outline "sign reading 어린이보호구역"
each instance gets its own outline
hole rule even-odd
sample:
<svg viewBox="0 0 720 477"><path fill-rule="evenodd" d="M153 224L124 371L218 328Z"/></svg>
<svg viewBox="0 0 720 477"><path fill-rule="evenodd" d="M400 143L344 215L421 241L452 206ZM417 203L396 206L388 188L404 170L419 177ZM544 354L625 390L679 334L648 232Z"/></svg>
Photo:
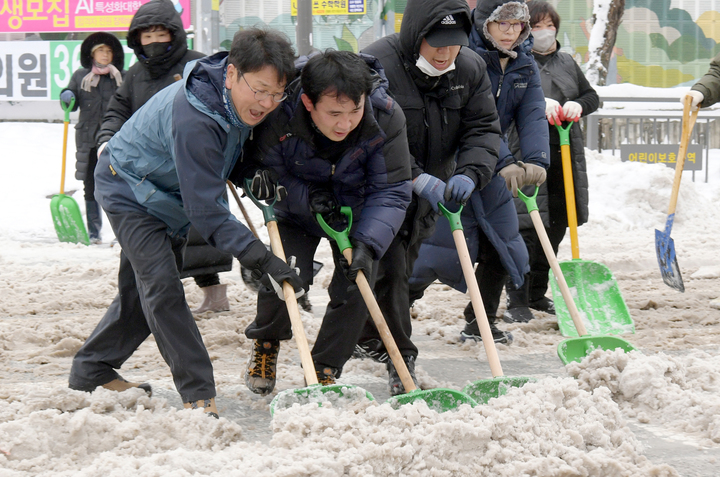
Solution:
<svg viewBox="0 0 720 477"><path fill-rule="evenodd" d="M0 33L31 32L123 31L127 30L134 14L140 7L150 0L0 0ZM190 15L190 0L171 0L182 19L184 28L189 28L191 22Z"/></svg>
<svg viewBox="0 0 720 477"><path fill-rule="evenodd" d="M679 144L624 145L621 145L621 160L624 162L638 162L652 164L656 163L665 164L669 167L675 168L679 149ZM686 154L683 170L702 170L702 146L695 144L690 144Z"/></svg>
<svg viewBox="0 0 720 477"><path fill-rule="evenodd" d="M0 56L0 101L29 101L58 100L61 90L67 86L74 72L81 67L80 60L80 50L82 41L10 41L1 43ZM125 70L137 60L133 51L126 47L126 40L121 40L125 53Z"/></svg>

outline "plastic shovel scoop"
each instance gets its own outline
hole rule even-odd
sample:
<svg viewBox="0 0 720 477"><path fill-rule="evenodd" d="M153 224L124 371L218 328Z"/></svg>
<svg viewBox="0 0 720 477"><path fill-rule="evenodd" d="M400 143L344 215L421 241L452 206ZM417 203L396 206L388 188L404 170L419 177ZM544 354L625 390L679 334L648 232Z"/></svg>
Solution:
<svg viewBox="0 0 720 477"><path fill-rule="evenodd" d="M67 146L69 118L70 111L74 108L75 99L73 98L67 106L61 101L61 105L64 111L64 123L63 146L60 193L52 197L50 205L51 213L56 233L60 242L81 243L85 245L89 245L89 238L77 202L71 197L64 194L64 190L66 167Z"/></svg>
<svg viewBox="0 0 720 477"><path fill-rule="evenodd" d="M580 337L564 340L558 346L558 355L565 365L573 361L579 362L595 349L613 350L619 348L627 352L635 350L633 346L625 340L615 336L589 336L561 269L551 245L537 207L536 199L539 188L536 188L534 195L529 198L519 190L518 195L526 205L534 226L542 245L545 254L557 281L557 285L564 299L575 327Z"/></svg>
<svg viewBox="0 0 720 477"><path fill-rule="evenodd" d="M665 284L681 292L685 290L675 251L674 242L670 235L674 220L675 212L685 159L693 128L699 112L699 108L690 113L691 103L691 98L687 96L684 100L681 141L675 168L675 173L668 212L664 231L655 230L655 247L661 275Z"/></svg>
<svg viewBox="0 0 720 477"><path fill-rule="evenodd" d="M373 396L367 391L355 386L338 384L321 386L318 382L315 369L293 287L287 282L283 282L283 292L295 340L300 356L305 379L308 386L298 389L293 389L282 391L271 401L270 407L271 415L277 410L287 409L296 404L302 405L310 403L316 403L320 406L331 401L335 405L343 406L349 401L354 402L360 399L374 400ZM272 203L265 205L254 197L250 189L250 181L246 179L244 191L258 207L262 210L265 223L267 227L273 253L282 260L286 260L278 228L273 206L277 199L273 199Z"/></svg>
<svg viewBox="0 0 720 477"><path fill-rule="evenodd" d="M565 281L574 292L575 304L587 318L587 330L592 335L634 333L634 323L612 272L604 264L580 259L578 237L578 230L574 183L571 161L569 133L572 122L565 127L556 123L560 137L564 183L566 198L569 231L571 240L572 260L563 262L560 265ZM556 281L551 274L550 283L555 304L556 314L560 331L563 336L578 336L570 312Z"/></svg>
<svg viewBox="0 0 720 477"><path fill-rule="evenodd" d="M451 212L441 204L437 204L449 222L455 243L475 314L493 378L473 382L464 387L462 391L479 403L486 403L492 398L498 397L507 393L508 389L522 386L534 379L527 377L504 377L497 351L482 300L479 288L465 238L461 219L462 205L457 212Z"/></svg>
<svg viewBox="0 0 720 477"><path fill-rule="evenodd" d="M430 408L440 413L454 409L463 404L468 404L474 407L478 403L465 393L451 389L437 388L426 390L420 390L415 385L376 300L372 290L363 272L359 271L356 279L356 283L359 289L391 360L397 371L403 385L407 393L390 398L387 402L396 408L402 405L419 401L425 401ZM348 224L345 230L337 231L328 225L320 214L315 215L319 223L329 237L336 241L338 247L348 263L352 263L352 246L348 236L352 225L352 209L348 207L341 207L341 213L347 217Z"/></svg>

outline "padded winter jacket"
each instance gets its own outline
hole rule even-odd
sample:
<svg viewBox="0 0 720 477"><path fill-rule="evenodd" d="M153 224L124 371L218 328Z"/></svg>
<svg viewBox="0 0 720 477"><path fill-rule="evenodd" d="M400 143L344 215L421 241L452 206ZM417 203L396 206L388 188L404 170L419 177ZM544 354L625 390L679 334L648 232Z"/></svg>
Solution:
<svg viewBox="0 0 720 477"><path fill-rule="evenodd" d="M366 98L363 119L344 141L325 148L317 147L315 140L317 135L309 113L301 102L302 90L299 77L290 87L291 95L254 131L254 139L248 143L246 158L278 171L279 181L287 190L289 197L275 204L275 212L279 220L291 222L315 236L326 237L310 208L308 198L309 187L318 185L331 189L340 205L352 207L353 213L353 226L349 235L373 248L376 258L382 257L402 223L412 194L410 160L403 111L387 93L388 83L380 63L371 56L362 55L376 75L373 92ZM302 57L297 64L300 69L307 60Z"/></svg>
<svg viewBox="0 0 720 477"><path fill-rule="evenodd" d="M227 51L187 64L183 80L175 83L154 96L124 124L120 131L110 140L106 149L110 155L110 168L97 167L95 178L100 174L117 174L123 181L96 180L96 197L105 210L137 211L137 206L126 205L129 200L143 206L148 212L167 223L169 235L184 235L191 223L210 245L238 257L255 238L250 231L233 216L225 199L226 181L233 167L242 153L242 148L251 131L250 127L236 128L227 120L222 97L224 72L227 65Z"/></svg>

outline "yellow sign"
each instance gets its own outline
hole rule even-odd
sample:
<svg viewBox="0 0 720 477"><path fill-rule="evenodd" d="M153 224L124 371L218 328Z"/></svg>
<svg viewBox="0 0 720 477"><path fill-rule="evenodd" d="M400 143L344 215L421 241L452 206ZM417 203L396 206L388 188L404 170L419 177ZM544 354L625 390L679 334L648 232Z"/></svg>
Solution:
<svg viewBox="0 0 720 477"><path fill-rule="evenodd" d="M366 0L312 0L312 15L362 15L367 13ZM291 16L297 16L297 0L291 0Z"/></svg>

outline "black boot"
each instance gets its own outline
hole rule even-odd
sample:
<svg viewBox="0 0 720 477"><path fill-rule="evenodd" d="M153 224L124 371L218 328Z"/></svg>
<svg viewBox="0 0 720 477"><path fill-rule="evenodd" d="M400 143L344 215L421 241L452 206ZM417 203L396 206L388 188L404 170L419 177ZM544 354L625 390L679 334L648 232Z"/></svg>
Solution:
<svg viewBox="0 0 720 477"><path fill-rule="evenodd" d="M101 243L100 232L102 225L102 217L99 205L96 201L92 201L86 200L85 203L89 239L91 244L97 244Z"/></svg>
<svg viewBox="0 0 720 477"><path fill-rule="evenodd" d="M482 340L472 303L468 303L464 311L466 323L464 330L461 333L461 342L470 339L480 343ZM496 317L488 315L488 320L494 342L502 344L511 344L514 338L510 332L505 332L497 328L495 324Z"/></svg>
<svg viewBox="0 0 720 477"><path fill-rule="evenodd" d="M530 285L529 274L526 274L524 282L521 288L516 289L510 278L506 281L507 308L503 315L503 320L509 323L518 322L528 322L535 317L530 310L529 305L529 287Z"/></svg>
<svg viewBox="0 0 720 477"><path fill-rule="evenodd" d="M388 371L390 396L395 396L406 393L404 386L392 361L391 360L387 362L386 367ZM403 360L405 363L411 378L417 388L420 389L415 374L415 356L402 356Z"/></svg>

